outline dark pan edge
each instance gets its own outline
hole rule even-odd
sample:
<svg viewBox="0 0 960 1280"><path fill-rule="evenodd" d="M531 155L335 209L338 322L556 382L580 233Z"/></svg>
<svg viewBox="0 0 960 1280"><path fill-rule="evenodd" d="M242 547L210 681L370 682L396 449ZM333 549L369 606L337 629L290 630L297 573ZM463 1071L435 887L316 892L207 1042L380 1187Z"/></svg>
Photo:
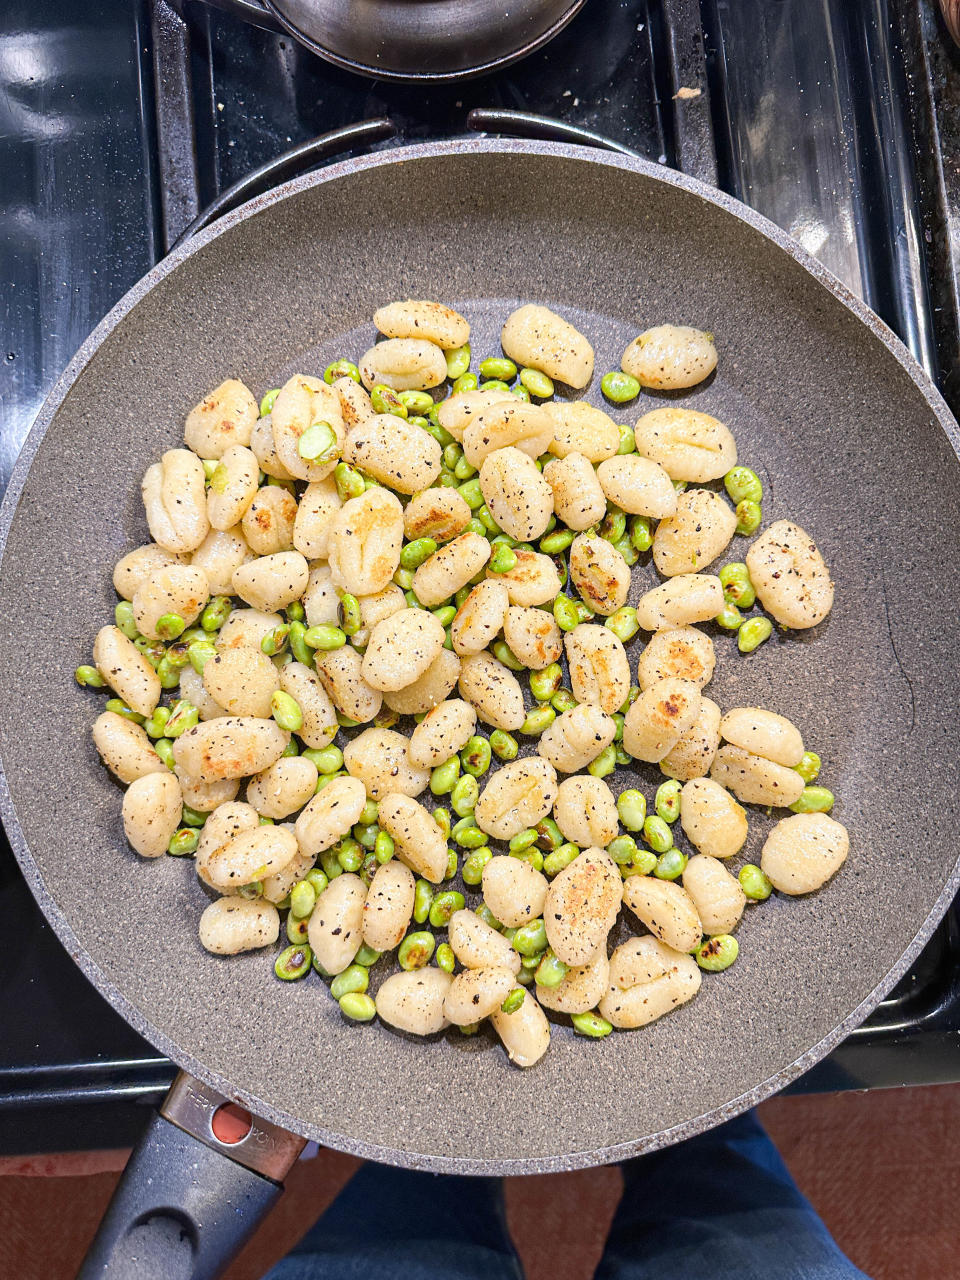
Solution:
<svg viewBox="0 0 960 1280"><path fill-rule="evenodd" d="M756 1105L791 1082L829 1053L876 1008L918 955L960 887L960 857L932 908L900 959L842 1023L793 1062L732 1101L656 1135L597 1149L538 1159L490 1161L421 1155L349 1138L303 1122L227 1081L182 1050L129 1003L81 946L65 916L48 891L20 828L3 767L0 761L0 814L14 853L32 893L69 954L102 995L135 1030L184 1069L269 1120L327 1146L359 1156L417 1170L490 1176L567 1171L608 1163L649 1152L697 1134ZM55 414L77 378L118 323L156 283L222 231L294 193L362 169L416 159L463 153L542 154L637 172L700 197L747 224L785 251L871 330L909 376L960 458L960 429L933 383L893 332L838 279L777 226L738 201L697 181L649 162L566 144L505 140L470 139L461 141L416 145L343 162L293 180L244 205L173 252L141 279L114 307L80 347L44 403L22 449L0 509L0 560L33 458Z"/></svg>

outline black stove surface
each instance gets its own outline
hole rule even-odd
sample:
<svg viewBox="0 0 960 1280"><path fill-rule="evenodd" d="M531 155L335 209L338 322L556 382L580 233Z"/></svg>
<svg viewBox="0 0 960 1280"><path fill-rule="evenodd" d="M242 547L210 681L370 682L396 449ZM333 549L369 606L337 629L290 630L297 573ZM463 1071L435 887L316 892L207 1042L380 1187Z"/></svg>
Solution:
<svg viewBox="0 0 960 1280"><path fill-rule="evenodd" d="M589 0L571 26L541 52L504 72L461 84L423 88L372 82L332 68L285 37L193 0L88 0L7 0L0 13L0 382L0 483L5 484L32 420L56 377L97 321L218 193L296 143L367 118L388 116L402 142L463 133L472 107L538 113L603 134L651 159L722 185L785 227L854 289L896 329L958 407L957 275L948 228L960 202L960 169L944 157L960 132L960 62L927 0L780 0ZM129 1029L83 978L38 911L4 840L0 844L0 1028L0 1153L127 1144L142 1128L145 1105L161 1097L174 1068ZM955 906L908 976L862 1028L794 1087L804 1089L867 1087L960 1079L960 920Z"/></svg>

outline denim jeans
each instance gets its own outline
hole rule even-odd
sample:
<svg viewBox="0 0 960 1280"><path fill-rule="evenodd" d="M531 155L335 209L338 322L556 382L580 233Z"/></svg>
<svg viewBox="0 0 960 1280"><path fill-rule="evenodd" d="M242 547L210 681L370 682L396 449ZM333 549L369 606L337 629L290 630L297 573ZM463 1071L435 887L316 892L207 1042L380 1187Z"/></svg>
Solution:
<svg viewBox="0 0 960 1280"><path fill-rule="evenodd" d="M623 1163L624 1191L594 1280L824 1280L868 1280L843 1254L798 1189L779 1155L753 1115L749 1113L685 1143ZM523 1271L506 1227L502 1182L498 1179L432 1175L367 1163L351 1180L306 1236L269 1274L266 1280L523 1280Z"/></svg>

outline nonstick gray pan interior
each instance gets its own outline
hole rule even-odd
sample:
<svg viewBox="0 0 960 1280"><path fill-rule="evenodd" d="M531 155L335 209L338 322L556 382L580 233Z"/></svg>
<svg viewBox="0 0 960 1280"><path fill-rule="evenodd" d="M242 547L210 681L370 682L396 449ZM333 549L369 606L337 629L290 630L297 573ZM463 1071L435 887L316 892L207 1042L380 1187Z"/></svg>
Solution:
<svg viewBox="0 0 960 1280"><path fill-rule="evenodd" d="M415 1167L489 1173L571 1168L619 1158L690 1134L770 1094L826 1052L869 1011L917 952L957 888L957 668L960 657L960 481L954 424L940 398L889 332L775 229L728 199L649 165L561 146L475 141L409 149L330 168L251 204L146 277L88 341L41 415L6 500L0 587L0 731L6 827L31 886L74 958L134 1027L180 1064L269 1118L332 1146ZM492 1038L451 1033L420 1043L378 1025L348 1026L317 976L293 985L275 981L268 953L218 959L200 949L196 922L207 900L188 859L141 860L124 844L119 790L98 761L88 730L102 702L71 679L116 602L109 578L117 557L148 538L138 488L145 467L180 440L186 411L225 376L240 377L259 395L295 371L317 374L334 355L358 355L375 337L370 318L378 304L402 296L441 298L468 315L476 354L497 351L499 326L518 301L540 300L568 315L595 343L597 375L585 396L600 405L599 378L641 328L669 319L714 330L721 358L716 376L681 400L724 419L765 484L764 523L791 516L815 537L838 586L832 617L814 632L775 638L749 658L717 632L718 671L709 692L723 706L759 703L791 717L824 760L823 777L851 834L850 859L832 884L815 896L751 906L740 929L741 959L724 976L706 976L699 998L649 1028L593 1043L557 1023L550 1052L530 1073L513 1068ZM629 422L664 400L646 394L614 418ZM754 861L770 822L758 813L745 854ZM635 569L635 593L656 580L652 565ZM650 797L658 774L645 768L639 782Z"/></svg>

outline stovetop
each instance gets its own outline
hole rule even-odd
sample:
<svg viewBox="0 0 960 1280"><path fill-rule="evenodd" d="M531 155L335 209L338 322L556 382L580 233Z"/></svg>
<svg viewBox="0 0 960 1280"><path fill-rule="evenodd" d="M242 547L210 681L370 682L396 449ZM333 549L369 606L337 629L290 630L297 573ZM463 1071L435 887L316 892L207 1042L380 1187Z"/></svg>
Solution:
<svg viewBox="0 0 960 1280"><path fill-rule="evenodd" d="M547 115L726 188L787 229L888 320L960 409L960 344L957 325L960 248L953 245L960 197L960 56L949 42L932 0L696 0L590 0L566 31L534 57L496 74L451 86L394 85L362 79L324 64L281 33L246 24L233 13L193 0L7 0L0 15L0 483L4 484L42 399L77 347L108 309L222 191L297 143L359 121L386 116L396 128L395 142L463 134L473 108ZM3 840L0 851L0 1153L128 1144L140 1133L146 1105L161 1097L174 1068L122 1022L81 975L45 923ZM867 1023L793 1088L856 1088L960 1079L960 915L955 905L907 977ZM513 118L504 128L531 127Z"/></svg>

